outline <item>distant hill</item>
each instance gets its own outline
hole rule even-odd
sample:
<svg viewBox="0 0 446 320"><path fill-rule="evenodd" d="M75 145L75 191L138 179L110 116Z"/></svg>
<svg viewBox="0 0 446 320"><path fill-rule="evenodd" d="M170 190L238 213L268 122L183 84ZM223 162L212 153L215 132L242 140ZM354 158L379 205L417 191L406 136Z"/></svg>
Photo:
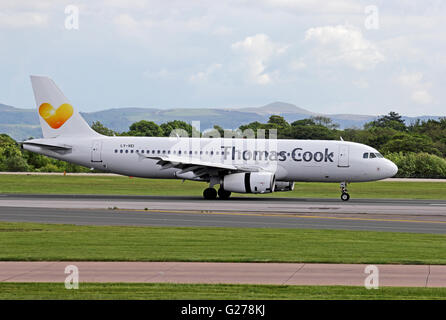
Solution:
<svg viewBox="0 0 446 320"><path fill-rule="evenodd" d="M281 102L274 102L261 107L248 107L244 108L226 109L230 111L235 110L242 112L248 112L257 114L261 115L282 114L293 114L306 115L311 116L316 114L305 109L301 108L289 103Z"/></svg>
<svg viewBox="0 0 446 320"><path fill-rule="evenodd" d="M201 131L211 128L216 124L224 128L233 129L237 128L241 125L256 121L266 122L272 113L283 116L289 122L304 119L318 114L286 102L274 102L261 107L237 108L185 108L165 109L124 107L88 113L81 113L89 124L99 121L111 129L119 132L127 131L132 123L141 120L149 120L160 124L164 122L175 120L182 120L187 122L200 121ZM32 137L41 137L41 131L36 109L26 109L0 104L0 133L5 133L17 140L22 140ZM377 119L376 115L331 114L323 115L329 117L343 129L353 127L361 128L365 123ZM403 117L407 124L417 120L438 119L438 116L421 116L419 117Z"/></svg>

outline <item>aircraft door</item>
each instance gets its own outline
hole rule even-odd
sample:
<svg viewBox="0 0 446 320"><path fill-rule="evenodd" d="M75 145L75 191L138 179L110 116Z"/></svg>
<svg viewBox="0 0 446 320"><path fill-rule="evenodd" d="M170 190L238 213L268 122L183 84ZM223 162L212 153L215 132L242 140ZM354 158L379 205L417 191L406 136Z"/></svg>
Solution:
<svg viewBox="0 0 446 320"><path fill-rule="evenodd" d="M102 148L102 141L98 140L94 140L92 144L91 158L91 162L102 162L101 154Z"/></svg>
<svg viewBox="0 0 446 320"><path fill-rule="evenodd" d="M349 146L347 145L339 145L338 163L338 167L349 167Z"/></svg>

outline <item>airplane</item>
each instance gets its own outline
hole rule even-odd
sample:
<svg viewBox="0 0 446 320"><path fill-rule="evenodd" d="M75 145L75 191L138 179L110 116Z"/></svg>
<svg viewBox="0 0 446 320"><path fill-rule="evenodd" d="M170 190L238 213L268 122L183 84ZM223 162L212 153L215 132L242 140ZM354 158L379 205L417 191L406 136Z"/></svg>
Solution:
<svg viewBox="0 0 446 320"><path fill-rule="evenodd" d="M44 138L22 141L21 145L23 149L57 159L100 170L134 177L202 181L210 183L203 193L204 199L229 199L232 193L251 193L256 194L291 191L294 189L294 182L340 182L341 201L348 201L350 196L347 190L347 183L373 181L392 177L399 171L395 164L381 155L376 149L363 144L345 141L323 140L290 140L280 139L179 137L179 135L168 137L152 137L104 136L93 130L50 78L42 76L30 76ZM219 184L218 192L214 187Z"/></svg>

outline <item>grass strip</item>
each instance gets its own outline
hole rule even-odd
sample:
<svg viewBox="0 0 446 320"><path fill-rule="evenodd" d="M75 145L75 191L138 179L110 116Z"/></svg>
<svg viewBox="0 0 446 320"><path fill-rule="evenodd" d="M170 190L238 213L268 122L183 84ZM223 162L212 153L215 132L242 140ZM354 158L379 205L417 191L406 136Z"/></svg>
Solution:
<svg viewBox="0 0 446 320"><path fill-rule="evenodd" d="M189 181L134 178L115 176L81 176L11 175L0 175L0 193L30 193L53 194L95 194L126 195L201 196L203 191L207 187L207 183ZM446 183L416 182L395 182L381 181L379 182L353 183L349 185L349 192L353 198L384 198L425 199L446 199ZM280 192L262 195L250 195L236 194L237 196L264 197L331 198L338 198L340 194L338 183L295 183L295 190L291 192Z"/></svg>
<svg viewBox="0 0 446 320"><path fill-rule="evenodd" d="M80 283L78 290L66 290L63 283L0 283L0 300L12 299L16 300L25 299L33 300L48 299L57 300L62 299L93 300L114 299L141 299L154 300L161 299L165 300L188 299L196 300L203 299L235 300L242 299L261 299L270 300L279 299L283 300L287 299L324 300L340 299L345 300L374 300L378 299L387 300L398 299L402 300L423 299L435 300L446 299L446 288L383 287L369 290L363 287L341 286L324 286L248 285L210 284L180 284L158 283Z"/></svg>
<svg viewBox="0 0 446 320"><path fill-rule="evenodd" d="M140 227L118 226L85 226L29 223L0 223L0 260L19 261L195 261L222 262L295 262L318 263L358 263L391 264L446 264L446 235L361 231L324 230L302 229L193 227Z"/></svg>

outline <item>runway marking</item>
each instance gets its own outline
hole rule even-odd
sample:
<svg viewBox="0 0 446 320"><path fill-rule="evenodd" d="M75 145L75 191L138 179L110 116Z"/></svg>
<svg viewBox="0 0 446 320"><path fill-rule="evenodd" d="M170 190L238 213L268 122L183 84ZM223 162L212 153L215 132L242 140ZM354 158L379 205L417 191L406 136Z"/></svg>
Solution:
<svg viewBox="0 0 446 320"><path fill-rule="evenodd" d="M395 219L361 218L336 217L316 216L303 215L295 214L272 214L252 213L230 212L224 212L208 211L204 210L200 211L175 210L139 209L122 209L118 208L116 209L112 209L110 210L122 211L126 211L152 213L168 213L191 214L204 214L225 215L248 216L256 216L277 217L300 218L328 219L337 220L369 221L388 222L396 222L419 223L442 224L446 224L446 221L438 221L422 220L424 221L417 220Z"/></svg>

